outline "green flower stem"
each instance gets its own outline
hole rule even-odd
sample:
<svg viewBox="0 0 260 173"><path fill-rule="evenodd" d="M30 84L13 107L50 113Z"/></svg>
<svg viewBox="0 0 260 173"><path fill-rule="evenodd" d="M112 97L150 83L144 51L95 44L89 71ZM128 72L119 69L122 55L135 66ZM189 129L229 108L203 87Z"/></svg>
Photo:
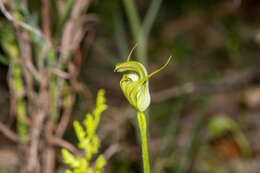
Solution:
<svg viewBox="0 0 260 173"><path fill-rule="evenodd" d="M144 169L144 173L150 173L149 155L148 151L147 136L146 117L146 116L144 112L142 112L138 111L137 114L138 122L141 135L142 151L143 165Z"/></svg>
<svg viewBox="0 0 260 173"><path fill-rule="evenodd" d="M138 122L140 130L142 147L142 154L144 169L144 173L150 173L149 159L147 139L147 138L146 116L144 112L149 107L150 103L150 95L149 90L148 79L160 71L165 68L171 59L171 57L169 57L168 61L162 67L148 75L146 70L143 64L142 64L137 61L130 61L131 55L134 50L135 46L130 52L126 62L121 63L116 65L114 69L115 72L119 72L123 73L123 77L120 81L120 86L126 98L132 106L135 110L136 108L137 114Z"/></svg>

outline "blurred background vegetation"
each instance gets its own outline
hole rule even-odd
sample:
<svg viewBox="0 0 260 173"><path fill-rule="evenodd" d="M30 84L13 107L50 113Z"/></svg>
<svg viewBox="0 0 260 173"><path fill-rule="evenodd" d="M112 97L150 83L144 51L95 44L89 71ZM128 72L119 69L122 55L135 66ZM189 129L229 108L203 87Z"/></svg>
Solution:
<svg viewBox="0 0 260 173"><path fill-rule="evenodd" d="M260 1L256 0L181 0L144 0L140 1L126 0L1 0L0 27L0 132L0 172L63 172L66 167L63 163L60 152L61 146L77 154L76 147L77 141L72 125L73 120L83 120L86 112L92 112L95 102L96 91L101 88L105 89L108 108L103 114L98 132L101 142L101 151L108 161L104 172L119 173L125 172L132 173L142 172L142 163L134 110L128 104L119 87L120 75L113 72L114 66L118 63L124 61L134 44L139 43L133 59L140 61L146 65L149 72L155 71L171 55L175 58L165 70L150 80L152 103L149 110L149 145L152 173L189 173L260 173L260 57Z"/></svg>

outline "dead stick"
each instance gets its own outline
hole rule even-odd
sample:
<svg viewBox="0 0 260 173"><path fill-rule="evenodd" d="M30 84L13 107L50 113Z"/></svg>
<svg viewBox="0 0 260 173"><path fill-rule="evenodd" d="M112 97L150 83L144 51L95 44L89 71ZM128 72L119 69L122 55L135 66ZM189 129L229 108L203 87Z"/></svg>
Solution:
<svg viewBox="0 0 260 173"><path fill-rule="evenodd" d="M152 102L159 102L164 101L168 99L174 98L182 95L189 94L205 92L216 92L227 91L240 88L251 82L255 79L260 77L260 71L259 67L256 67L249 70L246 70L242 72L234 73L236 74L227 75L224 78L208 82L192 83L194 82L187 83L180 87L178 86L163 90L152 94Z"/></svg>
<svg viewBox="0 0 260 173"><path fill-rule="evenodd" d="M52 135L53 136L48 136L48 140L49 144L54 145L68 149L70 151L75 154L79 154L80 153L77 149L76 147L75 147L70 143L60 138L56 137Z"/></svg>
<svg viewBox="0 0 260 173"><path fill-rule="evenodd" d="M11 131L8 127L1 122L0 123L0 131L7 137L11 140L15 142L20 142L18 137L15 132Z"/></svg>
<svg viewBox="0 0 260 173"><path fill-rule="evenodd" d="M50 8L50 4L49 0L41 0L42 8L42 29L45 36L50 40L51 35L50 16L49 17L50 11L49 12Z"/></svg>
<svg viewBox="0 0 260 173"><path fill-rule="evenodd" d="M54 146L48 142L48 139L50 135L51 137L54 129L54 125L51 119L49 119L46 125L45 132L45 136L47 140L47 147L46 145L43 149L47 151L43 153L43 166L44 168L43 173L54 173L55 167L55 165L56 155Z"/></svg>
<svg viewBox="0 0 260 173"><path fill-rule="evenodd" d="M2 0L0 0L0 9L6 18L11 21L15 24L17 24L24 28L25 29L29 30L29 31L33 32L38 35L41 36L42 36L41 32L38 30L30 26L25 23L18 20L14 17L13 16L13 15L8 12L5 7Z"/></svg>

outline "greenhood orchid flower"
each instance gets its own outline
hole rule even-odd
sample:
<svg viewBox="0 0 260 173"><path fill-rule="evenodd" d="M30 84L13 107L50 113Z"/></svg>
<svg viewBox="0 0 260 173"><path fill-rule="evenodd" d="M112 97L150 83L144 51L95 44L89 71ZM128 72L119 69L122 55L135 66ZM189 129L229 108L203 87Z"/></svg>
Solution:
<svg viewBox="0 0 260 173"><path fill-rule="evenodd" d="M147 71L143 64L137 61L130 61L130 58L132 53L136 46L134 46L130 52L129 57L128 55L127 61L116 65L114 71L123 73L123 75L120 81L120 86L125 96L131 105L136 109L137 113L137 117L140 131L142 144L142 155L143 159L144 173L150 173L149 154L148 150L147 135L147 130L145 110L149 107L151 98L150 96L148 79L152 76L160 71L165 68L171 59L171 57L169 57L168 61L160 68L148 75Z"/></svg>
<svg viewBox="0 0 260 173"><path fill-rule="evenodd" d="M171 59L171 57L169 57L168 61L160 68L152 73L148 75L146 69L142 63L135 61L130 61L130 58L133 51L135 47L131 50L131 51L127 59L127 61L116 65L115 69L113 70L116 72L122 72L123 74L122 78L120 82L120 86L125 96L131 105L138 111L143 112L149 107L151 98L150 96L148 79L152 76L160 71L167 66L167 65Z"/></svg>
<svg viewBox="0 0 260 173"><path fill-rule="evenodd" d="M117 65L115 69L115 72L122 72L123 76L120 82L120 86L125 96L129 102L137 111L141 111L142 112L146 110L150 104L150 99L149 86L147 78L147 72L144 66L140 63L136 61L128 61Z"/></svg>

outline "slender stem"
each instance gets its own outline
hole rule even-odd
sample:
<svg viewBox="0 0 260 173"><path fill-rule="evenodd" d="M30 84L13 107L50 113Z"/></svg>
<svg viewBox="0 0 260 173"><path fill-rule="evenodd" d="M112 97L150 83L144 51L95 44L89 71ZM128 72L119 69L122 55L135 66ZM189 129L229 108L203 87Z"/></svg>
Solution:
<svg viewBox="0 0 260 173"><path fill-rule="evenodd" d="M119 49L120 57L121 55L122 60L125 60L125 56L126 58L128 54L128 45L127 41L126 36L124 25L124 23L121 10L119 9L118 9L115 15L114 20L115 32L115 36L117 41L116 42Z"/></svg>
<svg viewBox="0 0 260 173"><path fill-rule="evenodd" d="M139 112L138 110L137 114L138 122L141 135L142 150L142 154L143 162L144 173L150 173L149 156L148 150L147 137L147 133L146 120L146 116L144 112Z"/></svg>
<svg viewBox="0 0 260 173"><path fill-rule="evenodd" d="M157 15L162 3L162 0L152 0L151 4L147 12L144 20L142 26L143 33L145 38L148 38L150 32L152 28L153 24L155 21Z"/></svg>
<svg viewBox="0 0 260 173"><path fill-rule="evenodd" d="M134 1L132 0L123 0L124 4L126 10L130 25L132 33L136 40L136 41L138 40L138 36L141 29L141 23L137 9L137 8Z"/></svg>
<svg viewBox="0 0 260 173"><path fill-rule="evenodd" d="M144 37L143 30L141 24L140 18L138 13L137 8L133 0L123 0L124 4L126 10L130 25L132 33L136 42L137 42L139 46L137 48L137 59L145 65L147 64L147 38Z"/></svg>

